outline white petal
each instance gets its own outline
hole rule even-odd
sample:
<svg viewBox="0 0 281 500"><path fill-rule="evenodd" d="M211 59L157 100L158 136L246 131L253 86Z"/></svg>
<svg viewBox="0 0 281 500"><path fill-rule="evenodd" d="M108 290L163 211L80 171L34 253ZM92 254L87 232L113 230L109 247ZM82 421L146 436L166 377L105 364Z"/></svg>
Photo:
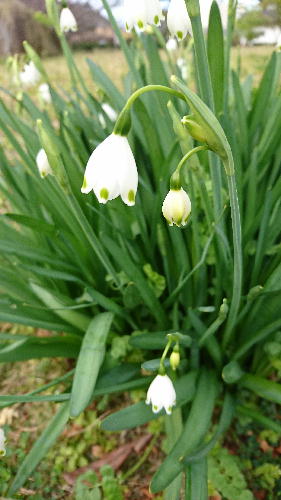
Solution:
<svg viewBox="0 0 281 500"><path fill-rule="evenodd" d="M147 22L151 24L155 24L156 26L160 26L161 22L164 18L161 6L159 0L146 0L147 10Z"/></svg>
<svg viewBox="0 0 281 500"><path fill-rule="evenodd" d="M133 205L138 183L138 175L134 157L126 137L122 137L111 133L93 152L87 164L85 173L84 182L81 191L87 194L93 189L98 199L101 203L105 203L109 200L115 199L119 194L127 205Z"/></svg>
<svg viewBox="0 0 281 500"><path fill-rule="evenodd" d="M60 16L60 27L63 32L73 31L77 31L77 23L75 18L73 14L69 8L66 7L62 9Z"/></svg>
<svg viewBox="0 0 281 500"><path fill-rule="evenodd" d="M145 0L124 0L124 9L126 24L126 28L128 32L135 26L142 30L146 27L148 20L147 6Z"/></svg>
<svg viewBox="0 0 281 500"><path fill-rule="evenodd" d="M184 0L171 0L168 10L167 18L167 22L168 28L172 36L176 36L179 40L183 40L186 36L188 32L192 33L191 23L187 12L186 5Z"/></svg>
<svg viewBox="0 0 281 500"><path fill-rule="evenodd" d="M36 161L37 167L42 178L46 177L47 175L52 174L52 169L49 163L48 158L44 149L40 149L36 157Z"/></svg>

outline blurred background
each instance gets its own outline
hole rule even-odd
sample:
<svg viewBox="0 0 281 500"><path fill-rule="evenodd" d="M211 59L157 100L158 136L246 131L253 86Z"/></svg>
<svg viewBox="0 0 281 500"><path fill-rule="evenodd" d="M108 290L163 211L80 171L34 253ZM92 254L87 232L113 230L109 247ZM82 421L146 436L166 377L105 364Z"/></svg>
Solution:
<svg viewBox="0 0 281 500"><path fill-rule="evenodd" d="M0 0L0 56L5 57L12 54L22 52L22 42L26 39L33 45L35 49L43 55L56 55L59 51L59 46L54 32L45 15L45 0ZM235 38L235 44L245 46L276 46L281 40L281 0L242 0L239 4ZM118 43L104 11L100 0L82 1L75 0L68 2L77 20L79 31L67 35L73 48L90 50L96 47L115 47ZM122 0L111 0L114 14L119 24L123 26ZM204 27L207 27L209 12L212 0L201 0L201 7ZM219 0L224 25L226 25L227 15L227 0ZM168 2L163 1L163 9L167 7Z"/></svg>

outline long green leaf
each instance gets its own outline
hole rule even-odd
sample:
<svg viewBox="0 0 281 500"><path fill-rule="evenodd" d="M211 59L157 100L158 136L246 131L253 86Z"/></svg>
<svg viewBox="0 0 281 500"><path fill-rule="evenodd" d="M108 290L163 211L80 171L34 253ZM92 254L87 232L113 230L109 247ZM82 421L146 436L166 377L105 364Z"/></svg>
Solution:
<svg viewBox="0 0 281 500"><path fill-rule="evenodd" d="M78 416L86 407L89 403L95 387L100 368L104 360L106 339L113 319L113 313L101 313L92 320L89 325L83 340L77 363L73 382L70 407L70 415L73 417Z"/></svg>

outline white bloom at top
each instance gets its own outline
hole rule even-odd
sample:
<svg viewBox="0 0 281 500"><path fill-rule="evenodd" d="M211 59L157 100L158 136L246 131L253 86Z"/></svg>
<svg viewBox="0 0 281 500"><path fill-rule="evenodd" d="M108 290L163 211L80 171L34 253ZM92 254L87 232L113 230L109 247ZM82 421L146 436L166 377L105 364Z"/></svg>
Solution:
<svg viewBox="0 0 281 500"><path fill-rule="evenodd" d="M76 20L73 14L69 8L66 7L62 9L60 16L60 27L62 32L67 32L71 31L75 32L78 29Z"/></svg>
<svg viewBox="0 0 281 500"><path fill-rule="evenodd" d="M6 455L6 451L5 444L6 440L5 435L3 429L0 428L0 456L4 456Z"/></svg>
<svg viewBox="0 0 281 500"><path fill-rule="evenodd" d="M19 73L19 79L22 84L26 87L28 87L33 86L37 84L41 77L40 73L33 62L34 61L30 61L29 63L25 65L23 71Z"/></svg>
<svg viewBox="0 0 281 500"><path fill-rule="evenodd" d="M169 38L166 44L166 49L171 52L176 50L178 46L177 43L177 41L173 38Z"/></svg>
<svg viewBox="0 0 281 500"><path fill-rule="evenodd" d="M141 30L144 30L148 22L146 0L124 0L125 25L127 31L131 31L135 25Z"/></svg>
<svg viewBox="0 0 281 500"><path fill-rule="evenodd" d="M116 198L120 195L124 203L132 207L135 203L135 199L138 183L138 173L134 157L127 138L113 133L106 138L93 152L88 161L86 168L83 185L81 189L82 193L88 194L92 190L93 190L99 202L104 204L108 201Z"/></svg>
<svg viewBox="0 0 281 500"><path fill-rule="evenodd" d="M147 393L146 404L152 404L152 412L156 413L160 412L163 407L169 416L172 412L172 408L176 403L176 393L172 382L170 378L166 375L160 375L158 374L155 378L150 385Z"/></svg>
<svg viewBox="0 0 281 500"><path fill-rule="evenodd" d="M104 112L112 122L115 122L117 118L117 112L107 103L103 103L101 106L101 107ZM104 128L106 127L106 123L104 117L102 113L98 113L100 114L98 115L101 126Z"/></svg>
<svg viewBox="0 0 281 500"><path fill-rule="evenodd" d="M38 91L38 92L42 100L47 103L50 103L52 99L51 100L51 95L49 86L47 83L43 83L39 86Z"/></svg>
<svg viewBox="0 0 281 500"><path fill-rule="evenodd" d="M161 5L159 0L146 0L147 8L147 21L149 24L153 24L157 26L160 26L162 20L166 19L165 18L163 14Z"/></svg>
<svg viewBox="0 0 281 500"><path fill-rule="evenodd" d="M192 34L191 22L187 10L186 5L184 0L171 0L168 10L167 17L167 23L171 36L176 36L178 40L183 40L186 36L188 32Z"/></svg>
<svg viewBox="0 0 281 500"><path fill-rule="evenodd" d="M124 4L125 24L127 31L131 31L135 25L137 27L142 31L146 28L147 24L154 24L158 26L160 25L160 23L164 18L162 11L161 5L159 0L124 0Z"/></svg>
<svg viewBox="0 0 281 500"><path fill-rule="evenodd" d="M52 174L52 170L48 160L47 155L44 149L40 149L36 157L36 162L41 178L45 178L47 175Z"/></svg>
<svg viewBox="0 0 281 500"><path fill-rule="evenodd" d="M162 208L162 213L171 227L174 224L178 226L182 226L186 225L189 216L191 212L191 202L189 197L182 187L180 190L171 189L168 193L163 203Z"/></svg>

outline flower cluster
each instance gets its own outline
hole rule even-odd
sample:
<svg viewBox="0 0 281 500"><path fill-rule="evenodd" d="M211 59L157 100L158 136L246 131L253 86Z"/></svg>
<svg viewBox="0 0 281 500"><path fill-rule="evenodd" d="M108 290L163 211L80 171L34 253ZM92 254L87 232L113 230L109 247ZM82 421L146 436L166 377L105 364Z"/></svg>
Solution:
<svg viewBox="0 0 281 500"><path fill-rule="evenodd" d="M161 22L164 18L159 0L124 0L125 20L126 30L131 31L134 26L139 28L142 31L149 25L153 24L159 26ZM172 37L176 36L178 40L183 40L187 34L192 32L190 19L189 18L186 7L185 0L171 0L169 5L167 17L167 25Z"/></svg>

